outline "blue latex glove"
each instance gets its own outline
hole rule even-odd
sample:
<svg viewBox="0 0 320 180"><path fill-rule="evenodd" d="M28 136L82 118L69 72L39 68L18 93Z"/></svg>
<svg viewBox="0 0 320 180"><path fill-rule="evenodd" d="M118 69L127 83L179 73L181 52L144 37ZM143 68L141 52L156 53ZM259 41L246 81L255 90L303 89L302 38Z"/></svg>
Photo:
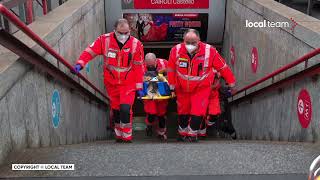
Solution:
<svg viewBox="0 0 320 180"><path fill-rule="evenodd" d="M144 93L142 89L137 91L138 97L140 100L144 95Z"/></svg>
<svg viewBox="0 0 320 180"><path fill-rule="evenodd" d="M83 68L80 64L76 64L74 67L73 73L76 74L78 74Z"/></svg>
<svg viewBox="0 0 320 180"><path fill-rule="evenodd" d="M225 93L227 97L228 98L232 97L232 90L229 88L227 88L227 91Z"/></svg>

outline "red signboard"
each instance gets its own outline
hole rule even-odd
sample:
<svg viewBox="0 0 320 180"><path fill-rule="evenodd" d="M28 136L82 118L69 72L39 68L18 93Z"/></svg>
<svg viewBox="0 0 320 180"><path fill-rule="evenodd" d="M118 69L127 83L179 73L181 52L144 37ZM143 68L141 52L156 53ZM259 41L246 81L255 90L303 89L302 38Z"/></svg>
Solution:
<svg viewBox="0 0 320 180"><path fill-rule="evenodd" d="M255 47L251 49L253 50L252 51L251 62L252 72L255 73L257 72L258 64L258 51L256 47Z"/></svg>
<svg viewBox="0 0 320 180"><path fill-rule="evenodd" d="M127 9L131 8L138 9L208 9L209 7L209 0L123 0L122 3L124 8Z"/></svg>
<svg viewBox="0 0 320 180"><path fill-rule="evenodd" d="M204 13L142 13L124 13L123 18L127 19L131 30L131 34L140 40L144 42L173 42L177 43L183 41L183 35L186 29L191 28L198 30L200 34L200 39L205 42L207 38L208 20L208 14Z"/></svg>
<svg viewBox="0 0 320 180"><path fill-rule="evenodd" d="M234 65L236 60L235 54L235 50L233 46L232 46L230 50L230 52L231 64Z"/></svg>
<svg viewBox="0 0 320 180"><path fill-rule="evenodd" d="M312 104L310 96L307 90L306 89L302 89L299 94L297 102L297 112L300 123L303 128L307 128L309 125L311 121L312 117Z"/></svg>

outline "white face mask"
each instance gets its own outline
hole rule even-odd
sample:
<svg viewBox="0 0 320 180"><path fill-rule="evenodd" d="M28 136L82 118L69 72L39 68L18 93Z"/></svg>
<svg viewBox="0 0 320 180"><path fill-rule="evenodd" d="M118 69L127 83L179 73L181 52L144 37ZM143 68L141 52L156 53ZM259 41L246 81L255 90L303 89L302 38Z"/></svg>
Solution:
<svg viewBox="0 0 320 180"><path fill-rule="evenodd" d="M129 35L125 35L121 34L122 35L116 35L117 38L119 42L121 42L123 44L126 42L129 37Z"/></svg>
<svg viewBox="0 0 320 180"><path fill-rule="evenodd" d="M187 46L186 44L186 48L189 54L190 53L191 54L193 52L197 49L197 46L190 44L188 44Z"/></svg>

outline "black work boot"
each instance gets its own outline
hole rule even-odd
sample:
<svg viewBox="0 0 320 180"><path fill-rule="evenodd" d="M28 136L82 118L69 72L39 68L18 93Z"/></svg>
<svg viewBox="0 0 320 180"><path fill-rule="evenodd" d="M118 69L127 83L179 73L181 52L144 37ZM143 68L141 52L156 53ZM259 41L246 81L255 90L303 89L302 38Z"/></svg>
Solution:
<svg viewBox="0 0 320 180"><path fill-rule="evenodd" d="M198 142L198 140L197 136L191 136L189 137L188 138L189 142L195 143L193 142Z"/></svg>
<svg viewBox="0 0 320 180"><path fill-rule="evenodd" d="M158 135L158 139L159 138L161 142L167 142L167 136L165 135Z"/></svg>
<svg viewBox="0 0 320 180"><path fill-rule="evenodd" d="M118 139L116 138L115 142L118 143L122 143L124 141L122 139Z"/></svg>
<svg viewBox="0 0 320 180"><path fill-rule="evenodd" d="M206 140L207 138L207 136L199 136L199 138L197 139L202 140Z"/></svg>
<svg viewBox="0 0 320 180"><path fill-rule="evenodd" d="M130 140L122 140L123 143L132 143L132 141Z"/></svg>
<svg viewBox="0 0 320 180"><path fill-rule="evenodd" d="M146 127L146 136L151 137L153 133L152 126L150 125Z"/></svg>
<svg viewBox="0 0 320 180"><path fill-rule="evenodd" d="M232 140L236 140L237 139L237 135L236 132L231 133L230 135L232 139Z"/></svg>
<svg viewBox="0 0 320 180"><path fill-rule="evenodd" d="M180 136L177 138L178 143L179 142L184 142L188 141L187 136L178 135Z"/></svg>
<svg viewBox="0 0 320 180"><path fill-rule="evenodd" d="M220 115L210 115L207 124L208 122L208 126L215 126L218 121L219 121L220 117Z"/></svg>

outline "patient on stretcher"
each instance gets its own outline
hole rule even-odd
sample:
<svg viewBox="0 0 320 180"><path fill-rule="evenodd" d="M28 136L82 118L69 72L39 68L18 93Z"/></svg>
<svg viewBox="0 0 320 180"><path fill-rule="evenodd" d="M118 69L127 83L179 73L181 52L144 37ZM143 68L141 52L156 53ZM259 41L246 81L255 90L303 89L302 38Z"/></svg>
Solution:
<svg viewBox="0 0 320 180"><path fill-rule="evenodd" d="M145 96L143 99L166 99L170 98L170 91L166 78L162 75L164 74L157 74L157 72L155 71L147 71L144 77L144 85L143 85Z"/></svg>

